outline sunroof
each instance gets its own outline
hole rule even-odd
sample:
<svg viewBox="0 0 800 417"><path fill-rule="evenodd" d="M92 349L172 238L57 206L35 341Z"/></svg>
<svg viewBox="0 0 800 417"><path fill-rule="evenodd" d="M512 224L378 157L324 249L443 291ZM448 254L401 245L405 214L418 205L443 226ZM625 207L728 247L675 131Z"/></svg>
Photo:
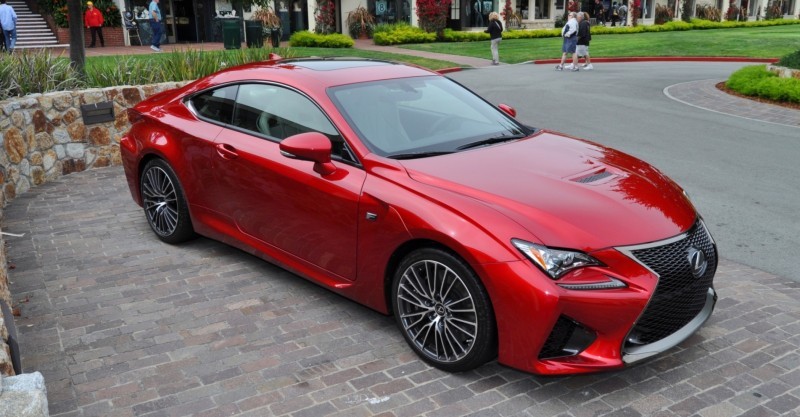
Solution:
<svg viewBox="0 0 800 417"><path fill-rule="evenodd" d="M349 68L368 67L394 65L390 63L370 60L357 60L335 59L333 60L311 60L283 61L287 64L306 68L318 71L329 71Z"/></svg>

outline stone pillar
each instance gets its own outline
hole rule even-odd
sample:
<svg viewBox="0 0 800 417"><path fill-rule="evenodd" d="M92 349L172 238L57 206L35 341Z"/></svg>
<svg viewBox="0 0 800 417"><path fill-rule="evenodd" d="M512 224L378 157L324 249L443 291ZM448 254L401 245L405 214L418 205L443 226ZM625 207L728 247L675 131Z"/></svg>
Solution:
<svg viewBox="0 0 800 417"><path fill-rule="evenodd" d="M0 376L0 416L28 417L49 417L48 404L46 390L44 379L41 373L36 372L31 374L24 374L12 377L6 377Z"/></svg>

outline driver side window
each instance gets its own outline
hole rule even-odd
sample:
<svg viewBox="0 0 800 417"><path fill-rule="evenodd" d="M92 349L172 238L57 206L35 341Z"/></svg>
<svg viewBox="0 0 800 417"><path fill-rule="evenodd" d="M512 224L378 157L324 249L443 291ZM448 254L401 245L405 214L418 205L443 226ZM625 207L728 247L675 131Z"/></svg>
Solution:
<svg viewBox="0 0 800 417"><path fill-rule="evenodd" d="M293 135L310 132L318 132L324 134L331 140L333 148L332 156L351 162L357 162L336 129L322 111L308 98L295 91L275 85L254 83L240 85L236 100L232 125L251 132L259 136L279 141Z"/></svg>

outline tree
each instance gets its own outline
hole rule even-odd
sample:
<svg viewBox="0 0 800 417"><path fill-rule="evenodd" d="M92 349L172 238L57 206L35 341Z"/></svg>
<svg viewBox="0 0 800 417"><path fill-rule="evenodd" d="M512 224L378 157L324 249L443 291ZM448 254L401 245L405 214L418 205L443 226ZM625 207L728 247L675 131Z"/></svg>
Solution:
<svg viewBox="0 0 800 417"><path fill-rule="evenodd" d="M444 36L444 29L446 26L451 4L451 0L418 0L416 12L419 19L420 27L427 32L436 32L438 40L443 40Z"/></svg>
<svg viewBox="0 0 800 417"><path fill-rule="evenodd" d="M69 0L68 4L70 35L70 57L71 65L81 77L85 77L85 60L84 37L81 0Z"/></svg>

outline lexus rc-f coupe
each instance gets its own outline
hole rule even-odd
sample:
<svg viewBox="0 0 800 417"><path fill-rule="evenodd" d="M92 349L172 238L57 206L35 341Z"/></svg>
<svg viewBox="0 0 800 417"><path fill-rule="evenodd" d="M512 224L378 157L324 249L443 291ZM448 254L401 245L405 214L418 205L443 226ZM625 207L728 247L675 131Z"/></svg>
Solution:
<svg viewBox="0 0 800 417"><path fill-rule="evenodd" d="M690 336L710 317L717 298L713 285L718 258L715 242L683 189L649 164L616 150L518 122L510 105L493 105L448 77L420 68L388 62L350 59L275 59L231 68L148 98L127 112L132 128L121 139L121 152L129 189L158 239L174 244L200 235L238 247L381 313L392 314L408 345L428 364L452 372L469 370L496 358L502 364L536 374L571 374L618 369L670 349Z"/></svg>

